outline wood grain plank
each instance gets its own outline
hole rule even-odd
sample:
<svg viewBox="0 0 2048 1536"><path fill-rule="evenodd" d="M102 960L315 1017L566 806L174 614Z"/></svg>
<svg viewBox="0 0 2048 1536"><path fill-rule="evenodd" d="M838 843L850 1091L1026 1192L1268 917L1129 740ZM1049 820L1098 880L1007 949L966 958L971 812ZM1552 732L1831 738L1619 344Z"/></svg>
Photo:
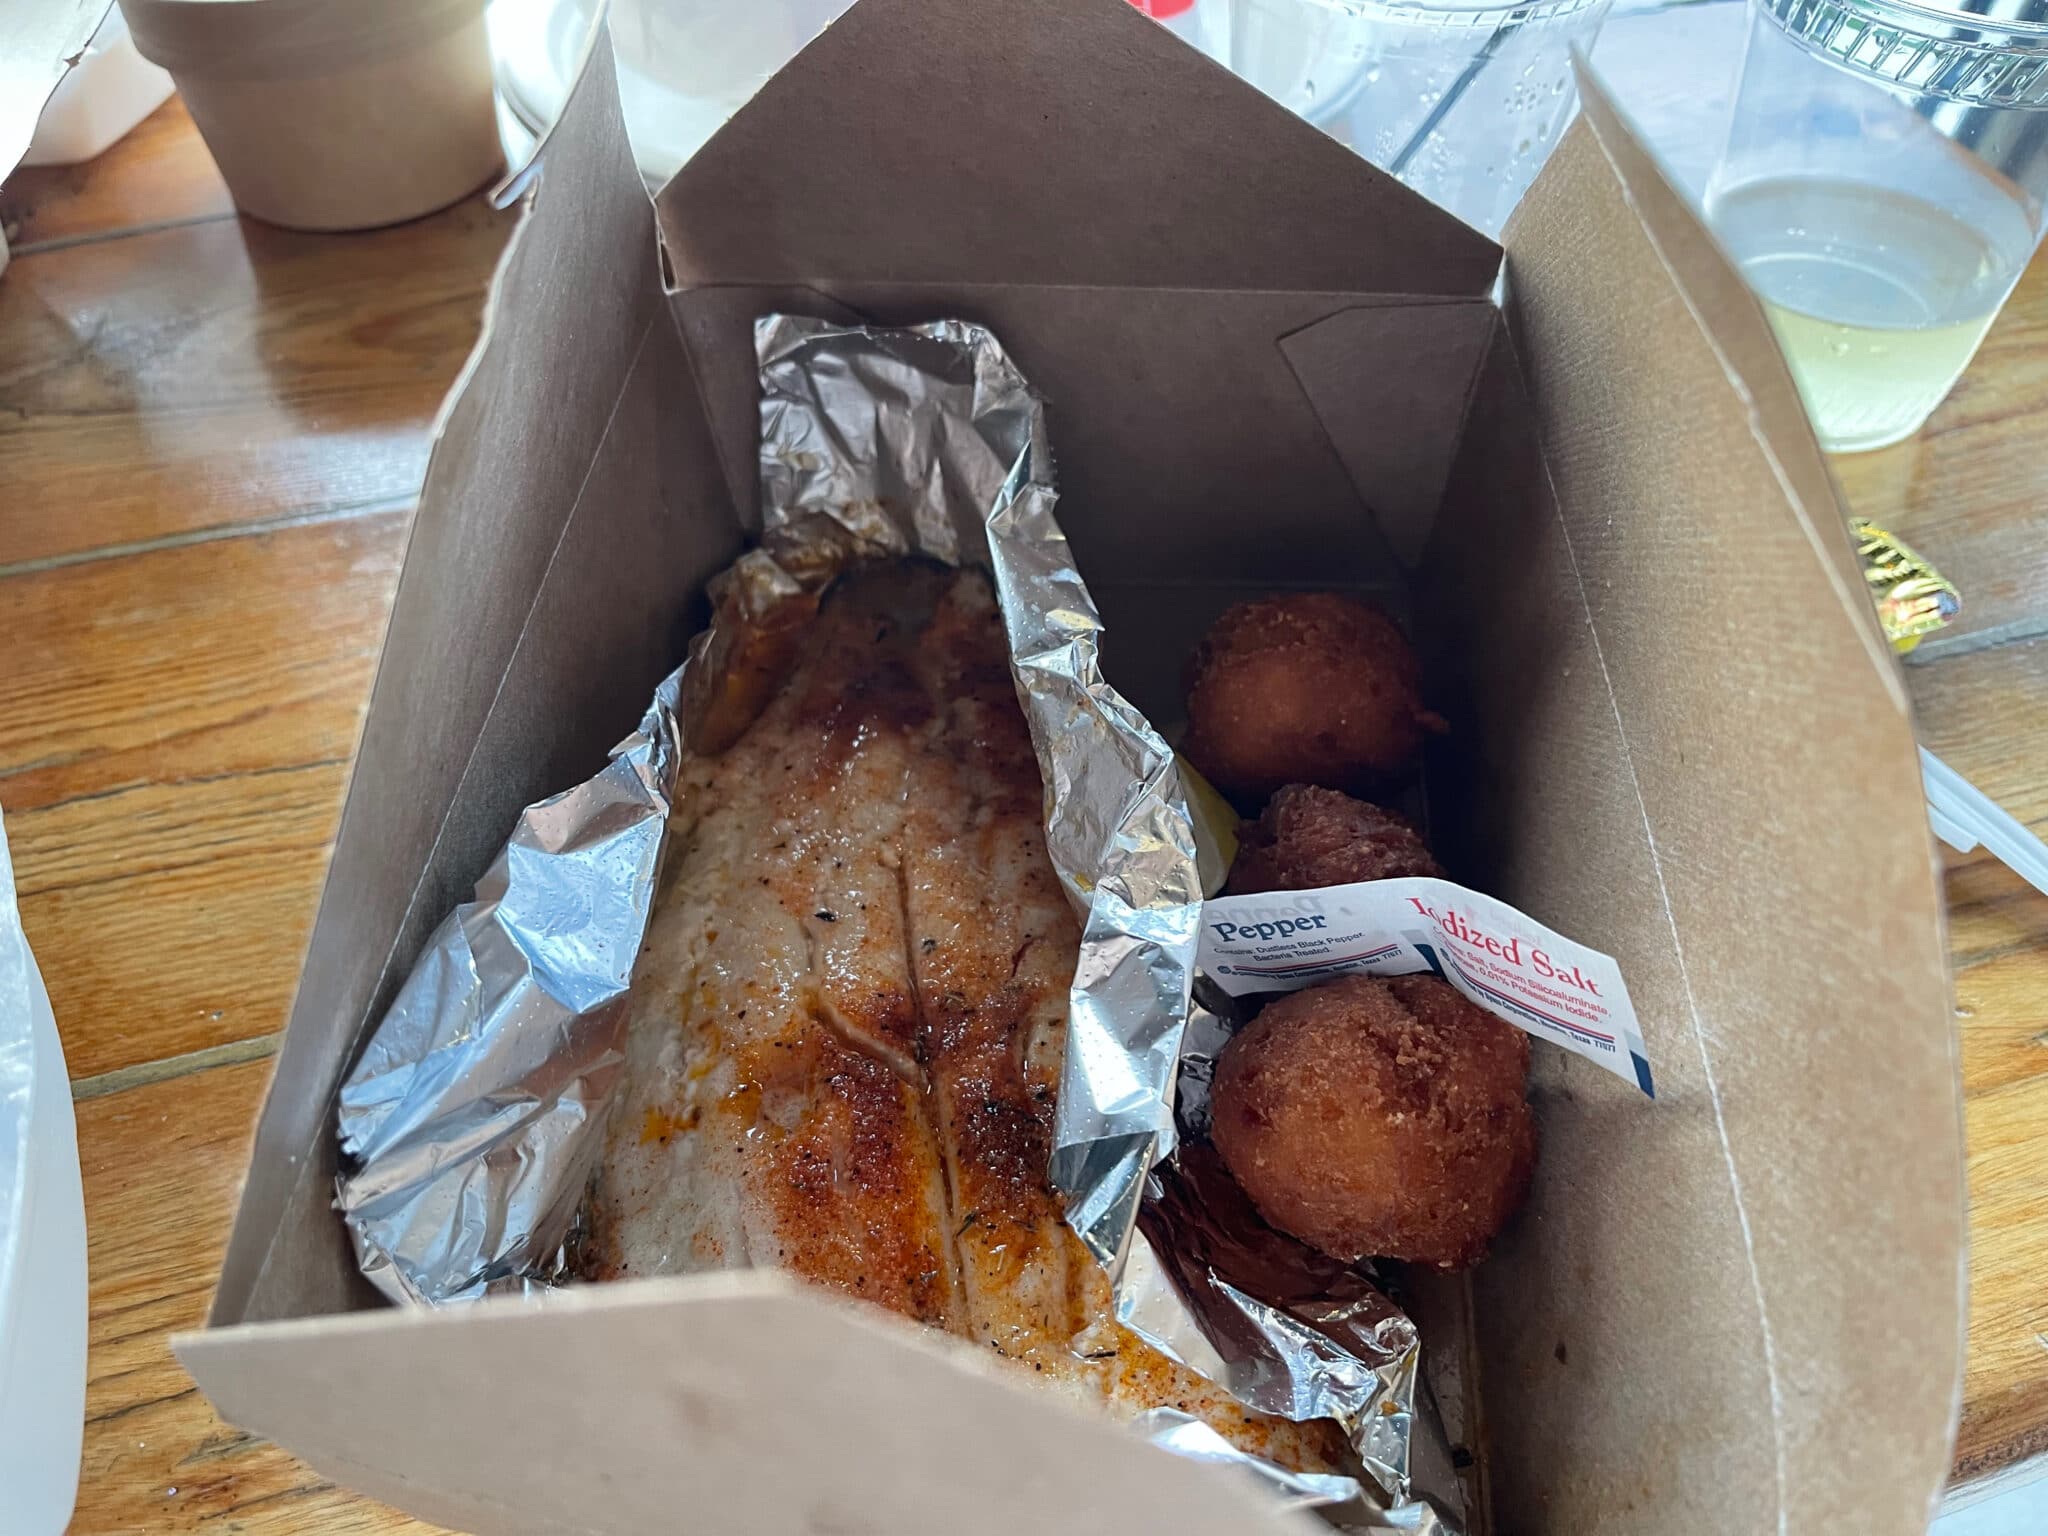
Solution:
<svg viewBox="0 0 2048 1536"><path fill-rule="evenodd" d="M93 818L22 817L16 848L40 854L77 827L87 845L54 884L23 889L22 922L45 970L69 1070L79 1078L277 1031L288 1011L342 800L345 769L337 762L187 788L148 787L92 804ZM35 878L54 878L45 858Z"/></svg>
<svg viewBox="0 0 2048 1536"><path fill-rule="evenodd" d="M2048 260L2036 260L1960 385L1918 438L1891 450L1837 459L1835 467L1854 510L1894 528L1960 586L1966 606L1956 626L1916 650L1906 672L1923 742L2039 834L2048 827L2048 520L2048 464L2038 447L2048 432ZM2043 1218L2043 1168L2048 1165L2048 899L1982 852L1952 859L1947 888L1965 1097L1971 1240L1968 1351L1954 1474L1960 1483L2048 1451L2048 1224Z"/></svg>
<svg viewBox="0 0 2048 1536"><path fill-rule="evenodd" d="M1970 1209L1970 1304L1963 1408L1954 1461L1956 1482L1978 1477L2048 1450L2048 1250L2042 1171L2048 1164L2048 898L1982 851L1949 857L1946 891L1961 1047ZM1919 657L1906 669L1922 741L2038 833L2048 825L2048 638L2014 641L1966 653Z"/></svg>
<svg viewBox="0 0 2048 1536"><path fill-rule="evenodd" d="M2048 635L1912 665L1905 669L1923 743L2039 835L2048 831Z"/></svg>
<svg viewBox="0 0 2048 1536"><path fill-rule="evenodd" d="M0 630L9 635L7 668L0 669L0 801L7 809L25 925L41 957L73 1076L83 1077L278 1030L291 996L391 598L409 515L391 512L0 578Z"/></svg>
<svg viewBox="0 0 2048 1536"><path fill-rule="evenodd" d="M1953 1473L1959 1483L2048 1451L2048 1295L2041 1282L2048 1269L2048 1224L2042 1221L2041 1143L2048 1120L2048 1082L2037 1075L1997 1091L1972 1093L1966 1102L1972 1239L1968 1353L1962 1410ZM2048 969L2036 962L2032 979L2036 1000Z"/></svg>
<svg viewBox="0 0 2048 1536"><path fill-rule="evenodd" d="M29 167L17 171L0 190L0 221L17 252L51 241L74 241L147 226L234 216L234 206L225 184L181 100L175 94L129 134L91 162L69 167Z"/></svg>
<svg viewBox="0 0 2048 1536"><path fill-rule="evenodd" d="M433 1528L330 1485L282 1450L224 1425L169 1352L168 1333L202 1324L244 1170L249 1134L271 1066L260 1061L192 1075L83 1102L77 1107L87 1215L91 1293L85 1438L79 1502L70 1530L78 1536L203 1532L274 1536L311 1530L353 1536L430 1536Z"/></svg>
<svg viewBox="0 0 2048 1536"><path fill-rule="evenodd" d="M2008 887L2007 900L1985 910L1984 926L1994 929L1994 935L1973 934L1979 923L1957 918L1959 943L1987 936L2007 940L2011 947L1993 948L1985 959L1957 968L1956 1005L1962 1040L1963 1089L1967 1100L2019 1094L2037 1095L2040 1113L2048 1119L2048 899L1994 863L1975 873ZM2043 1328L2048 1331L2048 1286L2039 1286ZM2043 1221L2038 1235L2048 1244L2048 1221ZM2039 1195L2039 1183L2027 1194Z"/></svg>
<svg viewBox="0 0 2048 1536"><path fill-rule="evenodd" d="M1963 1409L1953 1468L1958 1483L2048 1450L2048 1258L2048 1220L2044 1220L2042 1165L2048 1158L2048 899L1993 859L1980 854L1953 857L1947 877L1951 951L1956 968L1956 1008L1961 1041L1970 1202L1970 1311ZM1948 662L1985 664L1995 652Z"/></svg>
<svg viewBox="0 0 2048 1536"><path fill-rule="evenodd" d="M1917 437L1890 449L1835 458L1833 466L1853 511L1881 523L1912 544L1960 588L1965 606L1954 626L1921 644L1924 659L1998 638L2041 632L2048 624L2048 467L2040 448L2048 438L2048 255L2042 255L2028 269L1957 388Z"/></svg>
<svg viewBox="0 0 2048 1536"><path fill-rule="evenodd" d="M229 219L17 257L0 289L0 506L0 569L254 521L409 500L419 490L435 412L476 337L489 278L511 223L475 198L426 220L360 235L310 235Z"/></svg>
<svg viewBox="0 0 2048 1536"><path fill-rule="evenodd" d="M343 756L351 749L403 548L409 513L402 511L346 518L0 578L0 624L9 636L7 667L0 671L0 790L14 813L145 783L214 776Z"/></svg>

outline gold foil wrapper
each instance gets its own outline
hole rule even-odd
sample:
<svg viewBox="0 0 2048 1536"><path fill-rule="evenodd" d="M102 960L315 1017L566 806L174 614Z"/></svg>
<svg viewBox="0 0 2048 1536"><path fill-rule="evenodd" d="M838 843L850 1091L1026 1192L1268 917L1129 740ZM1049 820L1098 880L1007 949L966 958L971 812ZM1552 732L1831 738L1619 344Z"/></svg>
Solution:
<svg viewBox="0 0 2048 1536"><path fill-rule="evenodd" d="M1895 648L1902 653L1912 650L1923 636L1949 625L1962 609L1959 591L1903 540L1867 519L1853 518L1851 526L1883 630Z"/></svg>

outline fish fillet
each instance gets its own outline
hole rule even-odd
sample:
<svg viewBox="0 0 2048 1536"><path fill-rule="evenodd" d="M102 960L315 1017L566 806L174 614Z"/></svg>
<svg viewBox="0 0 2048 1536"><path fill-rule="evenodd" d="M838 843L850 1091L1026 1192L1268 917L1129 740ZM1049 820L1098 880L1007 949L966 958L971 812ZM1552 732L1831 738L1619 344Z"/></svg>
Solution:
<svg viewBox="0 0 2048 1536"><path fill-rule="evenodd" d="M835 585L795 647L782 685L728 751L685 761L663 882L629 999L625 1072L593 1194L586 1270L596 1279L772 1264L968 1339L1071 1396L1128 1417L1157 1406L1192 1412L1244 1447L1300 1469L1335 1470L1344 1459L1336 1427L1258 1417L1115 1322L1107 1278L1068 1227L1046 1174L1079 930L1043 848L1043 787L1013 687L994 593L981 575L906 563L866 569Z"/></svg>

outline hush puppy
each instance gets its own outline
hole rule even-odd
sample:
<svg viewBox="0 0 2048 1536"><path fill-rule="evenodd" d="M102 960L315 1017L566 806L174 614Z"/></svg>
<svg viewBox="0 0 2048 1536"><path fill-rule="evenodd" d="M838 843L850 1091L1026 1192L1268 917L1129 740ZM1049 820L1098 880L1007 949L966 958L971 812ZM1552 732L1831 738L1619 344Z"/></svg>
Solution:
<svg viewBox="0 0 2048 1536"><path fill-rule="evenodd" d="M1387 1257L1452 1269L1475 1263L1526 1194L1535 1154L1536 1128L1524 1094L1529 1039L1433 976L1346 977L1287 996L1269 1005L1228 1043L1218 1060L1212 1091L1213 1139L1227 1166L1266 1221L1337 1259Z"/></svg>
<svg viewBox="0 0 2048 1536"><path fill-rule="evenodd" d="M1226 611L1207 632L1189 664L1187 698L1188 733L1182 749L1199 770L1227 794L1256 798L1294 781L1360 792L1410 767L1427 732L1444 730L1444 720L1422 706L1417 658L1394 622L1378 609L1336 593L1302 593L1239 604Z"/></svg>
<svg viewBox="0 0 2048 1536"><path fill-rule="evenodd" d="M1285 890L1304 890L1349 883L1407 877L1443 878L1443 872L1415 827L1398 814L1339 792L1301 783L1280 788L1257 820L1240 830L1238 852L1229 874L1226 894L1236 895Z"/></svg>

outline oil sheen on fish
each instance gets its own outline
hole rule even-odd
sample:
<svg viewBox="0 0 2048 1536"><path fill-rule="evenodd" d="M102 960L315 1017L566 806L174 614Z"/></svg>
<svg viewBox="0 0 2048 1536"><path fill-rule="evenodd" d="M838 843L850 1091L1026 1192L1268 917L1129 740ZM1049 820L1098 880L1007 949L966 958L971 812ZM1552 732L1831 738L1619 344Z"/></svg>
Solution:
<svg viewBox="0 0 2048 1536"><path fill-rule="evenodd" d="M598 1279L770 1264L985 1346L1055 1388L1126 1417L1162 1405L1197 1414L1238 1444L1299 1469L1330 1470L1344 1460L1336 1427L1258 1417L1115 1322L1107 1278L1067 1227L1046 1173L1079 929L1043 848L1043 786L1010 678L1004 633L987 578L919 564L888 564L840 580L790 651L779 688L728 750L684 762L661 891L629 997L624 1080L593 1194L585 1270Z"/></svg>

